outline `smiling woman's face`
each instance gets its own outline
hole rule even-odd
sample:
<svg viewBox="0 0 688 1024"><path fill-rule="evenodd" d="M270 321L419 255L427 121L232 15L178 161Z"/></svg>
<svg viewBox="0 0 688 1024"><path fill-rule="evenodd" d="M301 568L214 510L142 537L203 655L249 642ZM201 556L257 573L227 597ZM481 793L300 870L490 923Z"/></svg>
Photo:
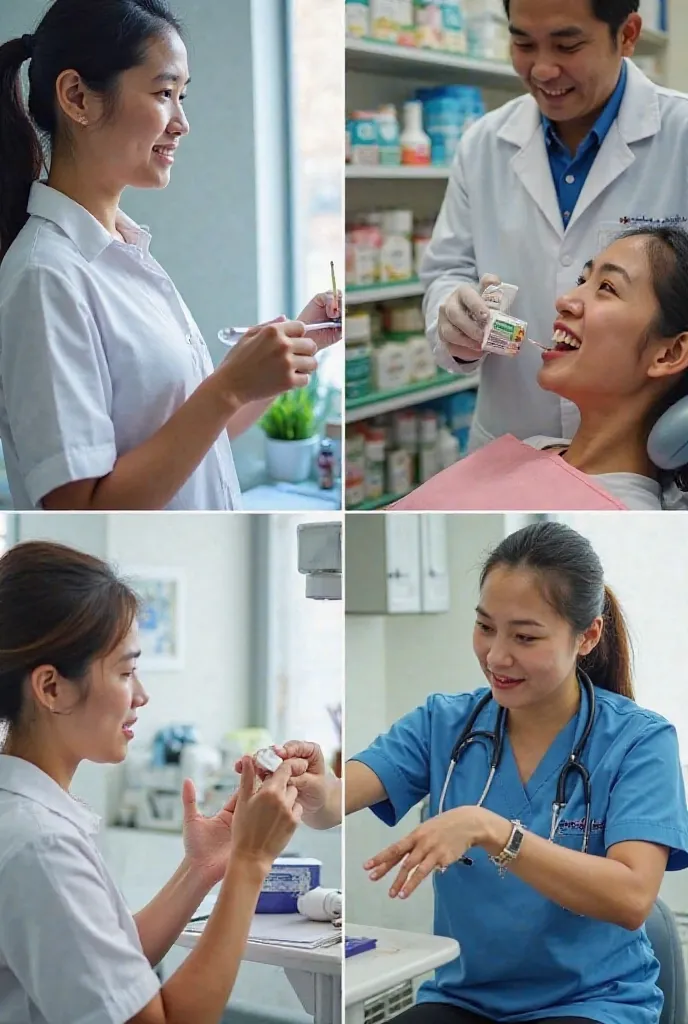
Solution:
<svg viewBox="0 0 688 1024"><path fill-rule="evenodd" d="M142 63L121 73L118 80L114 108L108 112L102 97L89 91L85 111L91 127L79 139L83 157L90 161L93 175L116 190L129 186L141 188L163 188L169 183L176 150L182 138L189 133L189 125L183 107L189 80L187 53L184 43L176 32L169 30L147 43ZM63 89L72 81L72 73L65 71Z"/></svg>
<svg viewBox="0 0 688 1024"><path fill-rule="evenodd" d="M622 399L648 392L648 404L652 404L666 384L657 380L669 371L656 372L657 363L667 346L667 339L652 339L651 334L659 312L659 304L654 289L646 236L620 238L586 266L575 290L557 300L558 319L554 326L553 341L558 343L555 350L543 355L543 364L538 376L540 386L576 403L580 408L593 403L600 409L607 403L612 407Z"/></svg>

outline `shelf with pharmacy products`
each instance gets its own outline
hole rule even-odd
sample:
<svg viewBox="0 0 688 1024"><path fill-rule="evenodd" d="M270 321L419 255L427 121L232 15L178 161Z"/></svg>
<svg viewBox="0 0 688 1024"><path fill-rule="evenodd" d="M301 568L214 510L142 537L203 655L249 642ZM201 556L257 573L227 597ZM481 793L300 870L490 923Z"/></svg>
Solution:
<svg viewBox="0 0 688 1024"><path fill-rule="evenodd" d="M393 391L385 391L371 392L359 398L347 400L345 412L346 424L350 424L461 392L475 389L479 382L479 373L458 377L441 370L433 379L415 383Z"/></svg>
<svg viewBox="0 0 688 1024"><path fill-rule="evenodd" d="M440 50L409 47L377 40L348 37L346 43L346 67L348 71L422 78L429 81L450 84L465 84L499 87L520 88L520 81L510 64L499 61L474 58Z"/></svg>
<svg viewBox="0 0 688 1024"><path fill-rule="evenodd" d="M346 179L398 179L409 180L448 179L451 169L449 165L391 165L373 164L367 165L347 164L345 170Z"/></svg>
<svg viewBox="0 0 688 1024"><path fill-rule="evenodd" d="M441 84L467 84L521 91L523 87L511 64L500 61L470 57L439 50L405 46L373 39L346 37L346 68L351 71L403 77L415 77ZM644 28L635 50L638 56L662 56L668 47L669 32Z"/></svg>
<svg viewBox="0 0 688 1024"><path fill-rule="evenodd" d="M350 306L389 301L398 299L422 296L424 291L422 284L416 277L407 281L369 286L346 286L346 304Z"/></svg>
<svg viewBox="0 0 688 1024"><path fill-rule="evenodd" d="M346 511L359 512L373 511L383 509L388 506L404 497L408 492L394 494L384 494L378 498L366 500L358 505L348 507Z"/></svg>

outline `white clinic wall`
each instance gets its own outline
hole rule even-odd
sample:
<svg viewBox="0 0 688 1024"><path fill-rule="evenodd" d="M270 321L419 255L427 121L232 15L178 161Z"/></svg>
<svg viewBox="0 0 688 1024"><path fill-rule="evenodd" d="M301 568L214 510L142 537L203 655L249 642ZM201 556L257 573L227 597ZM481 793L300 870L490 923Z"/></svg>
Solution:
<svg viewBox="0 0 688 1024"><path fill-rule="evenodd" d="M173 671L147 671L143 680L151 702L140 714L137 729L137 743L147 743L160 727L171 722L195 722L204 741L215 745L226 732L248 725L250 609L250 521L249 517L183 514L154 516L134 514L110 516L108 524L108 557L126 573L127 567L145 566L181 569L185 583L185 668Z"/></svg>
<svg viewBox="0 0 688 1024"><path fill-rule="evenodd" d="M472 652L472 634L480 565L487 552L511 530L522 524L502 514L467 515L448 516L448 564L451 587L451 609L444 614L372 616L346 614L346 756L351 756L369 744L381 732L389 728L393 722L425 700L429 693L469 691L481 685L482 677ZM346 913L349 920L362 925L373 922L386 926L426 932L432 931L432 887L425 883L407 904L388 899L386 882L371 884L361 866L368 857L405 835L419 823L418 813L415 809L393 830L380 823L368 810L347 818L345 833Z"/></svg>

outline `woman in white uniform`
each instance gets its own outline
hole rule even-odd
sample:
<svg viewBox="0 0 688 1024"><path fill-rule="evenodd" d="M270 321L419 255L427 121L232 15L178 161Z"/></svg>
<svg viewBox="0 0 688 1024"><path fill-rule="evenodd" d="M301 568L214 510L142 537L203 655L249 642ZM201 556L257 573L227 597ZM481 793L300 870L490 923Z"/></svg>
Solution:
<svg viewBox="0 0 688 1024"><path fill-rule="evenodd" d="M368 807L387 825L397 825L411 809L427 799L427 820L362 865L374 882L388 877L390 898L409 899L423 879L434 879L435 933L457 939L461 954L421 986L417 1005L396 1018L400 1024L483 1024L494 1022L587 1020L608 1024L657 1024L662 1006L658 965L644 929L666 871L688 868L688 815L676 731L664 718L634 702L629 641L622 612L606 583L599 559L587 539L561 523L539 522L505 537L483 563L472 642L478 666L488 685L471 692L433 694L346 764L345 797L348 814ZM340 821L340 786L324 772L321 753L314 744L289 743L280 753L291 761L307 824L324 829ZM472 666L457 667L457 681L468 690Z"/></svg>
<svg viewBox="0 0 688 1024"><path fill-rule="evenodd" d="M138 713L149 701L137 674L136 596L104 562L57 544L33 541L15 546L0 558L0 721L7 727L0 762L0 1022L15 1024L219 1024L236 977L263 880L295 830L301 814L287 764L255 793L252 759L246 757L240 789L218 815L206 819L197 812L191 780L184 787L184 858L171 880L143 910L133 917L110 876L95 842L99 819L69 792L74 773L82 760L112 765L124 761ZM217 902L195 949L162 987L153 968L162 960L208 892L221 881Z"/></svg>
<svg viewBox="0 0 688 1024"><path fill-rule="evenodd" d="M168 275L149 253L150 234L125 216L118 206L125 187L162 188L168 184L176 150L190 129L182 106L190 74L180 28L164 0L55 0L34 33L0 46L0 430L12 498L17 509L235 509L241 502L230 441L254 422L275 394L307 384L318 350L338 340L337 328L305 333L304 325L334 318L339 297L324 293L312 300L297 320L256 327L215 370L198 327ZM48 181L38 181L44 159L38 132L50 145ZM20 71L28 60L28 113L22 99Z"/></svg>

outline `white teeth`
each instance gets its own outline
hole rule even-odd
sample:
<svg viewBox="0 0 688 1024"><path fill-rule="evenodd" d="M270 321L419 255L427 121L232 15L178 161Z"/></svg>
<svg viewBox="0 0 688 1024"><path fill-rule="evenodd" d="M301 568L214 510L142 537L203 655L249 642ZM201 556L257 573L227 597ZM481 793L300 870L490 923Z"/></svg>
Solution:
<svg viewBox="0 0 688 1024"><path fill-rule="evenodd" d="M570 347L577 350L581 347L581 342L566 331L562 329L557 329L552 336L552 342L554 345L565 344Z"/></svg>
<svg viewBox="0 0 688 1024"><path fill-rule="evenodd" d="M552 97L558 97L562 96L566 94L571 90L568 89L558 90L554 91L550 90L547 90L540 86L542 92L546 95Z"/></svg>

